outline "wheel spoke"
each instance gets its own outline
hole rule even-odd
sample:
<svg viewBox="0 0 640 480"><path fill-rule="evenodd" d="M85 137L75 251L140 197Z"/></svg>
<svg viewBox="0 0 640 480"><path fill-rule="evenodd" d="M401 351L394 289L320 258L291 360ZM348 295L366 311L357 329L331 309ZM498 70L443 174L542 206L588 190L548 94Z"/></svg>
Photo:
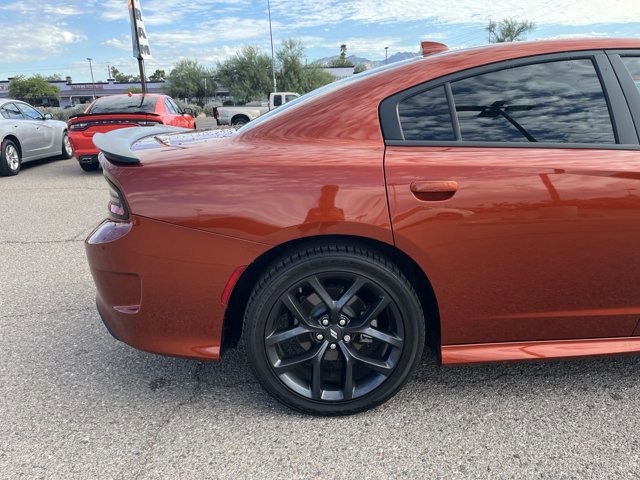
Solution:
<svg viewBox="0 0 640 480"><path fill-rule="evenodd" d="M280 299L285 306L291 313L293 316L300 324L305 326L308 331L318 332L323 331L323 329L310 320L300 307L299 305L291 295L292 294L286 294Z"/></svg>
<svg viewBox="0 0 640 480"><path fill-rule="evenodd" d="M307 325L301 323L297 326L280 332L269 335L265 340L265 345L268 347L281 343L285 341L290 340L298 336L306 333L310 333L310 330L305 326Z"/></svg>
<svg viewBox="0 0 640 480"><path fill-rule="evenodd" d="M278 360L273 366L276 374L280 375L289 371L312 360L317 356L321 358L326 348L326 344L322 344L313 347L304 353L297 356L281 360L283 359Z"/></svg>
<svg viewBox="0 0 640 480"><path fill-rule="evenodd" d="M337 311L335 302L327 291L322 284L318 277L313 277L309 282L309 284L314 291L320 298L323 303L328 307L332 314L333 317L339 311Z"/></svg>
<svg viewBox="0 0 640 480"><path fill-rule="evenodd" d="M346 291L336 303L336 310L341 311L366 283L365 279L359 276L353 283L350 288Z"/></svg>
<svg viewBox="0 0 640 480"><path fill-rule="evenodd" d="M403 339L394 335L386 333L371 327L367 327L359 331L360 334L364 334L383 342L388 344L395 348L401 348L403 345Z"/></svg>
<svg viewBox="0 0 640 480"><path fill-rule="evenodd" d="M390 304L390 299L386 296L379 297L379 299L375 306L358 321L353 322L346 330L350 332L357 332L364 327L368 326L373 320L377 318L380 313Z"/></svg>
<svg viewBox="0 0 640 480"><path fill-rule="evenodd" d="M378 360L362 355L354 349L350 347L346 347L348 353L354 360L363 364L368 368L375 371L387 376L393 371L394 367L392 363Z"/></svg>
<svg viewBox="0 0 640 480"><path fill-rule="evenodd" d="M322 396L322 360L328 344L324 344L320 347L319 351L313 359L312 362L312 383L311 387L312 393L312 399L320 400Z"/></svg>
<svg viewBox="0 0 640 480"><path fill-rule="evenodd" d="M344 360L344 369L343 400L351 400L353 397L354 386L353 371L353 367L354 363L352 355L344 344L339 344L342 351Z"/></svg>

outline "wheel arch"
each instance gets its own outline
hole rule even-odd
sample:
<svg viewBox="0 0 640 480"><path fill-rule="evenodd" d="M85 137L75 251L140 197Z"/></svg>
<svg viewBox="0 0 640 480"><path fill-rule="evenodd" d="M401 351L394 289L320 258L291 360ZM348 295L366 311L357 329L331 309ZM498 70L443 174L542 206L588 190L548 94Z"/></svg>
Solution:
<svg viewBox="0 0 640 480"><path fill-rule="evenodd" d="M409 280L418 294L423 309L426 324L427 344L440 358L440 326L439 311L435 294L427 275L411 257L393 245L369 238L346 235L329 235L308 237L293 240L273 247L254 260L243 272L236 283L230 296L223 323L222 344L222 351L236 346L242 335L244 313L252 290L259 278L274 261L291 253L292 249L306 248L322 245L341 244L345 243L376 251L393 261Z"/></svg>
<svg viewBox="0 0 640 480"><path fill-rule="evenodd" d="M2 140L3 144L5 140L9 140L13 141L16 145L19 151L21 158L23 154L21 144L17 137L11 134L7 134Z"/></svg>
<svg viewBox="0 0 640 480"><path fill-rule="evenodd" d="M251 120L248 115L244 114L237 114L232 117L230 122L232 126L234 123L234 122L241 119L246 121L246 123L249 123Z"/></svg>

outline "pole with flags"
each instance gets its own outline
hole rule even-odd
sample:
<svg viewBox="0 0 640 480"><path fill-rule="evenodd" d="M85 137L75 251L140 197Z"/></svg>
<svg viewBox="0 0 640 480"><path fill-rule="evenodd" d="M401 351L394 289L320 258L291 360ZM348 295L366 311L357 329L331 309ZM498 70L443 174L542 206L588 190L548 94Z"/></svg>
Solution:
<svg viewBox="0 0 640 480"><path fill-rule="evenodd" d="M144 60L152 58L147 35L142 16L140 4L140 0L128 0L128 5L131 22L133 54L134 58L137 58L140 72L141 85L142 89L142 93L147 93L147 88L145 75Z"/></svg>

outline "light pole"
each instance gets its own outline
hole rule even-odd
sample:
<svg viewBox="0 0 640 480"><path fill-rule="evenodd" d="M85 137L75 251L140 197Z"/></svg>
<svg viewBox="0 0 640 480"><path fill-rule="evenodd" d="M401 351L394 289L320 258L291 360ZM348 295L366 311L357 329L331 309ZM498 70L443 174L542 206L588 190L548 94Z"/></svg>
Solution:
<svg viewBox="0 0 640 480"><path fill-rule="evenodd" d="M277 90L276 82L275 65L274 49L273 42L272 26L271 21L270 0L268 0L268 15L269 19L270 37L271 46L272 66L272 71L273 89L274 94Z"/></svg>
<svg viewBox="0 0 640 480"><path fill-rule="evenodd" d="M87 57L87 59L89 62L90 69L92 82L93 98L94 101L96 98L95 82L94 79L92 67L92 58Z"/></svg>
<svg viewBox="0 0 640 480"><path fill-rule="evenodd" d="M385 49L385 66L388 62L388 48L390 47L386 46Z"/></svg>

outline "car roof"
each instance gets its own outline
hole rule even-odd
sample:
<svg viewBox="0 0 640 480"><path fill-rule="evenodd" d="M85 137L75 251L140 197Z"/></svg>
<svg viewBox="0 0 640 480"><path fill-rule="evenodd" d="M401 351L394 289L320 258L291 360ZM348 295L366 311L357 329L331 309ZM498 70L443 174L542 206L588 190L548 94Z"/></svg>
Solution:
<svg viewBox="0 0 640 480"><path fill-rule="evenodd" d="M547 54L588 51L640 49L640 38L589 38L583 39L542 40L504 43L448 51L384 66L326 86L299 101L295 100L264 116L250 123L239 132L243 138L288 138L292 136L304 137L308 139L319 138L319 131L324 139L359 139L363 144L369 142L373 146L381 144L382 140L378 122L378 104L387 97L420 84L472 68L504 61ZM341 117L343 123L335 122L335 117Z"/></svg>

